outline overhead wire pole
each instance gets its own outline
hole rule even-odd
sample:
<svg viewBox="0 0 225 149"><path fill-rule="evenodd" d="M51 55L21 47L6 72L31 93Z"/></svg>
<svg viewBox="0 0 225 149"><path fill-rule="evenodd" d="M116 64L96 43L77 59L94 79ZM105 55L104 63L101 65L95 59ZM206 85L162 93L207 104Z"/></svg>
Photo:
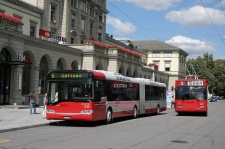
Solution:
<svg viewBox="0 0 225 149"><path fill-rule="evenodd" d="M192 64L190 64L194 73L195 77L195 79L198 79L198 76Z"/></svg>

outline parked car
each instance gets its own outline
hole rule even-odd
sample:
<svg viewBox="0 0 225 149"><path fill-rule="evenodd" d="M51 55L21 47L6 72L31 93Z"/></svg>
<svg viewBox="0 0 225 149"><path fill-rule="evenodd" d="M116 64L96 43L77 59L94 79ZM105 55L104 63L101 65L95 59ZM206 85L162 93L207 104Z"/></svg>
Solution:
<svg viewBox="0 0 225 149"><path fill-rule="evenodd" d="M217 96L213 96L210 100L210 102L217 102L218 101L218 97Z"/></svg>

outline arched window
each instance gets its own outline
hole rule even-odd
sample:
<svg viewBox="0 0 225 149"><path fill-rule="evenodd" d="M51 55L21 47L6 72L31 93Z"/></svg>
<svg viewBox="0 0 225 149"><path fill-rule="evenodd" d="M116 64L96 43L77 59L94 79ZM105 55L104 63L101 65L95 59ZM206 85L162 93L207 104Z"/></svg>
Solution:
<svg viewBox="0 0 225 149"><path fill-rule="evenodd" d="M10 62L11 61L11 57L10 54L6 48L3 48L1 52L0 53L0 62Z"/></svg>
<svg viewBox="0 0 225 149"><path fill-rule="evenodd" d="M99 70L100 69L98 64L95 69L95 70Z"/></svg>
<svg viewBox="0 0 225 149"><path fill-rule="evenodd" d="M122 76L123 74L123 68L121 66L119 69L119 72Z"/></svg>
<svg viewBox="0 0 225 149"><path fill-rule="evenodd" d="M23 68L22 73L22 94L29 94L30 90L31 75L31 65L27 63L26 63ZM28 55L25 51L23 55L26 57L30 56Z"/></svg>
<svg viewBox="0 0 225 149"><path fill-rule="evenodd" d="M39 86L41 89L40 93L43 94L46 92L47 92L47 83L46 79L48 72L48 65L47 58L44 56L43 56L40 63L39 79Z"/></svg>
<svg viewBox="0 0 225 149"><path fill-rule="evenodd" d="M63 65L61 59L59 59L57 63L57 70L63 70Z"/></svg>
<svg viewBox="0 0 225 149"><path fill-rule="evenodd" d="M72 70L78 70L78 64L76 62L72 62L71 66Z"/></svg>
<svg viewBox="0 0 225 149"><path fill-rule="evenodd" d="M9 104L10 92L10 80L11 80L10 76L11 72L11 68L9 64L10 60L11 62L11 57L9 52L6 48L2 48L4 49L0 50L0 105L3 104Z"/></svg>

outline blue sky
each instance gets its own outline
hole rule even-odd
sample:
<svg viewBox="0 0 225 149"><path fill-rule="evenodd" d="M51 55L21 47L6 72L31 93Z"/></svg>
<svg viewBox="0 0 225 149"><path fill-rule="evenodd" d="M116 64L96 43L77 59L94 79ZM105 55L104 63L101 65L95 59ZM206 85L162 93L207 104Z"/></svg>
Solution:
<svg viewBox="0 0 225 149"><path fill-rule="evenodd" d="M177 47L181 48L189 54L188 58L196 58L197 56L201 56L205 53L213 54L214 59L225 59L225 39L221 38L225 36L225 0L107 0L107 9L109 12L107 15L106 33L113 35L113 38L117 39L140 40L159 40Z"/></svg>

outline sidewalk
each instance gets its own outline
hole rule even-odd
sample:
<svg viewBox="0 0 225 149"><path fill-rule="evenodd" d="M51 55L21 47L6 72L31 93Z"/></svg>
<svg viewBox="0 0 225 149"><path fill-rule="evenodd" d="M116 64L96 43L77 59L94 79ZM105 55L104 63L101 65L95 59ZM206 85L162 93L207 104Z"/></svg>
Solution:
<svg viewBox="0 0 225 149"><path fill-rule="evenodd" d="M27 105L3 105L5 106L0 106L0 133L3 132L11 131L15 130L24 129L41 126L48 125L51 123L56 122L58 121L56 120L51 120L51 121L44 119L42 113L43 107L40 107L36 108L37 114L30 114L29 111L29 106ZM167 104L167 108L169 109L170 108L170 104Z"/></svg>
<svg viewBox="0 0 225 149"><path fill-rule="evenodd" d="M28 105L8 105L4 106L0 106L0 133L3 132L11 131L20 129L24 129L28 128L41 126L48 125L52 122L57 122L55 121L51 121L44 119L42 113L43 107L40 107L36 108L37 114L30 114Z"/></svg>

